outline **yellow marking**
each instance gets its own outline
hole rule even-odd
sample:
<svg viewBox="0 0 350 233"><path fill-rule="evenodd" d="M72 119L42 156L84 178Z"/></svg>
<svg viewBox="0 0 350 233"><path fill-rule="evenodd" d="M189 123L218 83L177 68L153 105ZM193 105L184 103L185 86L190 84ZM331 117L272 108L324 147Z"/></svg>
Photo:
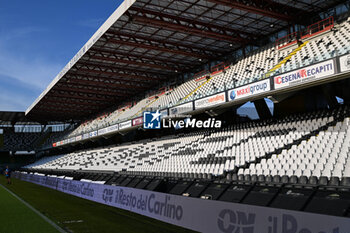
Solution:
<svg viewBox="0 0 350 233"><path fill-rule="evenodd" d="M149 106L159 99L161 98L158 98L160 97L156 98L144 107L134 115L132 116L134 117L138 115L138 114L142 112Z"/></svg>
<svg viewBox="0 0 350 233"><path fill-rule="evenodd" d="M214 76L211 77L204 82L191 92L186 96L177 102L177 104L184 100L185 100L192 95L198 90L211 80Z"/></svg>
<svg viewBox="0 0 350 233"><path fill-rule="evenodd" d="M309 41L305 41L305 42L295 49L287 56L280 62L275 66L267 72L266 77L269 77L273 71L277 70L278 69L284 64L293 56L299 51L308 43L309 43Z"/></svg>

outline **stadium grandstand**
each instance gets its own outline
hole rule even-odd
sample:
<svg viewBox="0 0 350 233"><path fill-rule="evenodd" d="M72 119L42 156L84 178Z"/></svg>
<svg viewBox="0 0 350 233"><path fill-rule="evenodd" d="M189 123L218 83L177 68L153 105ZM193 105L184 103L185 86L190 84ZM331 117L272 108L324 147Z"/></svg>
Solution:
<svg viewBox="0 0 350 233"><path fill-rule="evenodd" d="M125 0L63 69L25 112L0 112L1 129L0 150L10 154L25 151L35 154L28 163L15 166L14 177L69 194L146 216L187 229L201 232L264 233L347 233L350 226L350 2L334 0L299 1L261 0L246 1L234 0L191 0L175 1L153 0Z"/></svg>
<svg viewBox="0 0 350 233"><path fill-rule="evenodd" d="M41 147L44 142L53 134L60 132L66 131L71 124L72 123L50 122L36 122L31 120L26 117L24 112L0 112L1 138L0 150L4 152L9 152L13 153L22 152L29 152L34 151Z"/></svg>

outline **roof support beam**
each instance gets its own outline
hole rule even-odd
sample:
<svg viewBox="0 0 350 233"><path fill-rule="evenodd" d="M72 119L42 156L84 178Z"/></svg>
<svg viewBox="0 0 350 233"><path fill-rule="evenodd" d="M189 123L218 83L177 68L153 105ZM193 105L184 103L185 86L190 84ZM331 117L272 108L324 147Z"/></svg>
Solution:
<svg viewBox="0 0 350 233"><path fill-rule="evenodd" d="M247 39L243 38L215 32L214 31L204 30L191 26L186 26L179 23L175 23L168 21L164 21L156 19L151 18L146 16L133 16L133 20L138 23L143 24L148 24L148 25L160 27L173 30L175 31L179 31L185 33L198 36L200 37L204 37L211 38L215 40L222 40L230 42L238 42L242 44L248 43Z"/></svg>
<svg viewBox="0 0 350 233"><path fill-rule="evenodd" d="M117 87L115 88L125 88L125 90L126 92L133 91L133 88L135 92L136 90L134 89L141 90L145 90L149 89L145 86L139 86L123 84L116 83L110 82L100 81L96 81L97 77L93 80L83 79L71 76L69 76L69 84L76 85L82 85L92 87L100 87L104 88L105 91L110 91L114 92L115 90L109 88Z"/></svg>
<svg viewBox="0 0 350 233"><path fill-rule="evenodd" d="M143 36L136 34L126 33L118 30L112 29L109 30L105 33L107 34L111 33L109 34L125 37L132 38L140 40L143 40L152 43L158 43L162 45L165 44L171 45L177 47L181 47L192 50L197 50L204 54L208 52L212 53L213 54L222 54L226 51L215 50L209 47L210 48L206 47L205 48L196 46L195 44L190 46L188 45L172 41L166 40L155 39L155 38Z"/></svg>
<svg viewBox="0 0 350 233"><path fill-rule="evenodd" d="M107 80L112 79L113 81L127 83L132 85L133 83L136 84L136 82L154 81L159 80L163 80L156 77L151 77L127 74L123 73L106 71L94 70L87 69L83 68L81 68L78 70L72 71L73 74L79 74L83 76L88 78L101 79ZM93 76L90 74L95 74L99 76ZM121 78L126 78L130 80L120 79ZM100 76L105 75L109 77Z"/></svg>
<svg viewBox="0 0 350 233"><path fill-rule="evenodd" d="M134 57L133 58L144 60L142 59L160 62L162 62L162 63L176 67L180 66L188 68L194 64L191 63L187 63L180 61L176 61L169 59L164 59L157 57L153 57L147 56L144 54L139 54L139 55L131 53L122 52L119 50L109 47L103 47L99 48L93 47L88 50L94 53L107 54L111 56ZM197 65L199 64L201 63L197 63Z"/></svg>
<svg viewBox="0 0 350 233"><path fill-rule="evenodd" d="M140 43L133 42L120 40L114 39L110 39L106 42L109 43L137 48L141 48L150 50L154 50L163 52L167 53L180 55L192 57L203 59L210 59L210 57L206 55L199 54L185 51L181 50L170 49L168 48L151 45Z"/></svg>
<svg viewBox="0 0 350 233"><path fill-rule="evenodd" d="M159 11L155 11L143 8L140 8L135 6L131 6L130 9L144 14L153 15L158 17L161 19L167 18L170 19L177 21L185 22L193 25L197 25L203 27L210 31L220 31L226 34L229 34L226 32L230 32L232 34L238 35L240 34L245 35L251 38L255 37L257 36L251 33L239 30L210 23L199 21L194 19L181 17L178 14L177 16Z"/></svg>
<svg viewBox="0 0 350 233"><path fill-rule="evenodd" d="M73 93L69 93L66 91L59 91L61 92L51 93L50 92L49 96L61 98L61 97L68 98L83 100L90 100L97 101L101 101L101 105L103 105L103 103L112 101L115 99L111 97L107 97L107 99L105 95L104 98L102 98L94 96L82 95L84 96L78 95L75 91L73 95Z"/></svg>
<svg viewBox="0 0 350 233"><path fill-rule="evenodd" d="M255 14L266 16L272 18L289 22L292 22L296 20L292 15L294 15L299 12L300 13L303 11L289 6L288 6L275 2L274 2L267 0L259 0L249 1L249 5L237 0L207 0L210 2L221 5L227 6L233 8L238 9L249 12ZM289 14L282 13L282 9L283 10Z"/></svg>
<svg viewBox="0 0 350 233"><path fill-rule="evenodd" d="M90 56L90 59L94 59L102 61L107 61L119 63L135 65L143 67L148 67L162 70L175 71L175 68L167 66L155 64L143 62L140 62L129 60L120 59L107 57L103 56Z"/></svg>
<svg viewBox="0 0 350 233"><path fill-rule="evenodd" d="M126 65L125 67L116 65L117 64L111 64L107 65L106 63L100 62L78 61L80 62L75 66L79 68L80 69L84 67L79 67L79 65L90 69L92 67L95 69L100 69L98 70L105 69L113 71L118 70L125 71L129 70L131 72L137 72L145 74L153 75L157 76L167 76L167 77L173 73L166 72L162 71L164 72L150 70L146 70L135 68L128 68ZM164 77L165 80L166 77Z"/></svg>
<svg viewBox="0 0 350 233"><path fill-rule="evenodd" d="M90 89L86 89L78 88L69 87L57 86L57 84L54 88L54 90L56 90L60 91L60 90L69 92L84 93L98 95L111 96L116 97L127 96L126 94L122 94L119 92L120 93L114 92L114 93L97 90Z"/></svg>
<svg viewBox="0 0 350 233"><path fill-rule="evenodd" d="M50 108L43 108L43 109L37 112L33 113L31 113L29 117L32 118L38 119L42 121L48 119L54 119L60 121L65 121L68 119L70 119L77 120L85 115L89 114L91 112L83 113L83 112L79 114L79 115L72 112L68 114L66 112L54 113L49 113L58 109Z"/></svg>
<svg viewBox="0 0 350 233"><path fill-rule="evenodd" d="M42 105L38 107L38 110L46 110L50 111L50 110L55 112L55 114L58 114L68 112L78 115L83 115L78 113L83 112L89 113L93 111L95 111L91 109L79 108L79 110L65 107L66 108L62 109L62 104L56 104L52 103L48 106L46 105ZM59 110L61 111L56 111ZM59 112L61 113L58 113Z"/></svg>
<svg viewBox="0 0 350 233"><path fill-rule="evenodd" d="M45 99L45 102L54 103L66 104L70 105L81 106L79 105L88 106L95 106L96 108L97 109L101 107L101 105L96 103L85 102L79 101L71 101L77 99L68 98L64 98L64 100L61 99L63 98L56 98L54 99Z"/></svg>

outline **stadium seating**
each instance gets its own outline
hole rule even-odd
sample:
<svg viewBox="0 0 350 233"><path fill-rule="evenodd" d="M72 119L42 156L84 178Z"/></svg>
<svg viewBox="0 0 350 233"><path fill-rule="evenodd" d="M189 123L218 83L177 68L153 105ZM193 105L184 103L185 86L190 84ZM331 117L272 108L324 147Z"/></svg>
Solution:
<svg viewBox="0 0 350 233"><path fill-rule="evenodd" d="M350 20L337 24L332 30L303 40L302 46L295 44L278 50L274 45L269 45L261 48L242 58L224 69L220 72L216 72L209 76L209 80L205 79L200 82L196 81L197 78L193 78L178 86L160 95L154 95L153 98L147 97L139 101L135 104L126 108L122 107L91 119L78 126L75 130L68 132L63 138L67 138L85 133L139 116L146 109L160 109L177 105L192 100L207 96L231 88L244 85L264 78L272 75L275 73L281 73L312 64L316 62L328 59L337 55L344 54L350 51Z"/></svg>
<svg viewBox="0 0 350 233"><path fill-rule="evenodd" d="M236 86L240 86L263 78L271 69L282 61L282 60L290 55L290 58L283 63L281 63L281 68L274 71L280 73L288 71L312 64L312 63L332 58L336 55L344 54L350 51L350 39L349 35L350 31L350 24L348 20L336 26L333 30L321 35L310 38L304 40L305 46L303 46L297 51L298 45L295 45L279 50L273 46L269 46L262 48L245 58L243 58L236 63L230 66L224 73L216 74L211 80L201 87L191 99L195 99L222 91L226 88L232 88ZM291 54L294 50L296 53L292 55Z"/></svg>
<svg viewBox="0 0 350 233"><path fill-rule="evenodd" d="M151 139L114 146L84 151L79 151L56 157L40 160L25 168L48 170L52 169L123 172L128 174L170 177L204 178L225 177L230 180L234 179L232 176L250 179L264 179L261 177L304 177L309 180L313 177L331 180L335 178L340 180L344 177L350 177L350 161L347 156L349 148L347 143L350 139L349 116L349 108L345 106L332 111L323 110L311 113L293 115L280 119L274 119L231 125L219 130L208 129L188 134L181 134L164 137L157 140Z"/></svg>
<svg viewBox="0 0 350 233"><path fill-rule="evenodd" d="M37 139L41 136L41 133L22 133L16 132L16 133L10 130L4 130L4 149L6 149L16 151L22 151L20 150L26 151L30 151L34 150L34 144Z"/></svg>
<svg viewBox="0 0 350 233"><path fill-rule="evenodd" d="M350 29L350 24L348 21L341 24L335 26L333 30L321 36L317 36L313 38L308 39L310 42L303 48L285 64L283 64L280 72L284 72L290 70L309 65L315 62L324 60L329 59L335 55L338 55L348 53L350 50L350 39L349 35Z"/></svg>
<svg viewBox="0 0 350 233"><path fill-rule="evenodd" d="M195 79L191 79L170 91L161 96L160 98L155 101L150 105L147 107L154 109L162 109L167 107L171 107L179 103L182 99L183 98L193 91L197 86Z"/></svg>
<svg viewBox="0 0 350 233"><path fill-rule="evenodd" d="M286 175L290 176L294 175L299 176L303 175L308 177L313 176L319 177L324 176L329 178L332 176L338 177L349 176L348 168L345 170L346 166L348 149L348 124L349 118L346 118L346 121L337 123L335 127L331 126L324 131L321 131L317 136L313 136L307 141L300 142L300 145L294 145L289 149L284 149L280 155L273 154L270 159L264 159L258 164L250 164L249 168L239 170L238 174L274 175Z"/></svg>
<svg viewBox="0 0 350 233"><path fill-rule="evenodd" d="M232 65L223 73L216 74L213 78L197 91L197 98L211 94L215 93L217 87L217 91L223 91L224 85L227 85L227 88L232 88L236 86L240 86L261 78L266 73L275 65L279 63L279 59L282 59L290 53L292 49L281 51L279 51L272 46L268 46L260 49L254 52L247 57L240 60L236 63Z"/></svg>

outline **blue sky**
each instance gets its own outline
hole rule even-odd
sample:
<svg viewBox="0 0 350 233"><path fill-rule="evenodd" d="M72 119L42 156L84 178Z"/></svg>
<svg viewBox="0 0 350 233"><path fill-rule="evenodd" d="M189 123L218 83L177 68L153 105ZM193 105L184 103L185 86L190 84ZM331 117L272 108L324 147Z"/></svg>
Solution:
<svg viewBox="0 0 350 233"><path fill-rule="evenodd" d="M90 0L66 0L54 1L32 0L28 1L18 0L2 0L0 6L0 111L25 111L29 106L41 93L68 62L121 3L121 0L106 0L102 1Z"/></svg>

